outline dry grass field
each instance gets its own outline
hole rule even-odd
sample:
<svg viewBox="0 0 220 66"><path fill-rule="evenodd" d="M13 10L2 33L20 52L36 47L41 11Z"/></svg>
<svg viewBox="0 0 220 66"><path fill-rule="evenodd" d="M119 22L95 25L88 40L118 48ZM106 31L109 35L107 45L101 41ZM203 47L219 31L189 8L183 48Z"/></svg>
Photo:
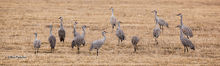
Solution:
<svg viewBox="0 0 220 66"><path fill-rule="evenodd" d="M72 65L142 65L193 65L205 65L216 66L220 65L220 4L220 0L0 0L0 65ZM179 34L179 29L174 27L179 24L180 17L175 15L182 12L183 16L183 23L188 26L193 30L194 37L189 39L194 43L196 49L195 51L191 50L184 54L183 46L180 41ZM72 49L70 46L73 39L73 27L74 19L78 19L77 31L82 33L81 25L87 25L86 34L86 46L80 48L80 54L77 54L77 48ZM126 40L121 44L117 47L117 39L115 32L111 33L111 26L110 22L111 10L108 9L112 6L114 9L114 13L117 19L123 22L120 27L124 30L126 36ZM154 15L151 11L155 10L156 9L160 18L162 18L168 22L170 28L165 28L158 39L159 43L158 45L155 45L154 39L152 33L155 26ZM106 34L107 38L105 43L100 50L99 56L96 56L96 51L94 50L90 52L88 51L92 41L102 38L101 32L105 30L109 33ZM51 24L54 26L53 29L53 33L57 40L56 48L54 53L50 53L50 47L48 41L49 33L49 29L47 26ZM59 18L61 15L64 19L64 28L66 31L66 39L64 43L59 42L58 36L59 22ZM38 39L40 39L42 43L41 47L38 54L34 54L34 49L33 45L34 37L34 32L38 32ZM138 44L138 49L136 53L133 52L133 47L131 43L131 37L136 35L141 38ZM25 58L10 58L10 56L22 56Z"/></svg>

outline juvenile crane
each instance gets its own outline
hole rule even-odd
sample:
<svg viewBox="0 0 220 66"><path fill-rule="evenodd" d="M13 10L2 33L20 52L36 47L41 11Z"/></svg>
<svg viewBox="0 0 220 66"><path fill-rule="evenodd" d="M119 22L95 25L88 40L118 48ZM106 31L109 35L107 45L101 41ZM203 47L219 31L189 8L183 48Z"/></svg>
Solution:
<svg viewBox="0 0 220 66"><path fill-rule="evenodd" d="M189 40L189 36L190 38L193 37L193 34L191 29L183 24L182 25L182 29L181 29L183 32L187 37ZM180 13L177 15L181 17L181 22L182 20L182 14ZM180 25L176 26L180 28Z"/></svg>
<svg viewBox="0 0 220 66"><path fill-rule="evenodd" d="M187 51L188 53L188 48L186 47L189 47L194 50L195 50L194 44L188 39L184 37L182 30L183 26L181 25L183 25L182 20L182 16L178 14L179 15L176 15L181 17L180 24L180 38L182 45L183 43L184 48L184 52L186 52Z"/></svg>
<svg viewBox="0 0 220 66"><path fill-rule="evenodd" d="M120 23L122 22L118 21L118 27L116 31L116 35L118 38L118 46L120 42L121 43L124 39L125 41L125 35L122 29L120 29Z"/></svg>
<svg viewBox="0 0 220 66"><path fill-rule="evenodd" d="M51 51L52 53L54 51L56 43L56 39L54 35L52 33L52 25L50 25L50 35L48 39L49 43L50 43Z"/></svg>
<svg viewBox="0 0 220 66"><path fill-rule="evenodd" d="M156 12L155 13L155 20L156 24L154 29L153 30L153 35L155 39L156 44L158 44L157 38L160 36L160 29L158 25L158 20L157 22L158 18Z"/></svg>
<svg viewBox="0 0 220 66"><path fill-rule="evenodd" d="M35 39L33 45L34 43L35 53L35 54L39 52L38 51L41 45L41 41L37 39L37 33L33 33L35 34Z"/></svg>
<svg viewBox="0 0 220 66"><path fill-rule="evenodd" d="M112 26L112 33L113 31L113 30L116 25L116 17L114 15L113 9L114 10L112 7L110 8L112 12L112 16L110 18L110 22Z"/></svg>
<svg viewBox="0 0 220 66"><path fill-rule="evenodd" d="M160 29L162 29L163 31L163 26L167 26L165 27L169 28L168 23L164 20L158 17L157 15L157 11L156 10L152 11L155 13L155 17L156 23L157 21L160 27Z"/></svg>
<svg viewBox="0 0 220 66"><path fill-rule="evenodd" d="M106 38L105 33L108 33L105 31L102 32L103 38L102 39L93 41L91 45L90 50L91 51L94 49L98 50L97 51L97 57L98 55L98 51L102 46L105 42Z"/></svg>
<svg viewBox="0 0 220 66"><path fill-rule="evenodd" d="M60 30L59 28L58 33L60 39L61 40L59 41L64 43L65 37L65 31L63 25L63 18L62 17L58 18L60 19Z"/></svg>
<svg viewBox="0 0 220 66"><path fill-rule="evenodd" d="M138 41L139 43L139 38L137 36L133 36L131 41L133 46L134 46L134 52L136 52L137 46Z"/></svg>

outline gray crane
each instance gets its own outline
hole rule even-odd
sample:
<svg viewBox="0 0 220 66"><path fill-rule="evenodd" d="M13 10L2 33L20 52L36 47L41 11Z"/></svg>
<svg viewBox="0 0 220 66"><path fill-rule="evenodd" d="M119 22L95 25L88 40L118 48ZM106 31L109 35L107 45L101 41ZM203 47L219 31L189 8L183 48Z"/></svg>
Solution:
<svg viewBox="0 0 220 66"><path fill-rule="evenodd" d="M116 22L118 23L118 27L116 31L116 35L118 38L118 46L119 44L119 43L123 41L124 39L125 41L125 35L122 29L120 29L120 24L121 22L120 21Z"/></svg>
<svg viewBox="0 0 220 66"><path fill-rule="evenodd" d="M38 51L41 45L41 41L37 39L37 33L33 33L35 34L35 39L33 45L34 43L35 53L35 54L39 52Z"/></svg>
<svg viewBox="0 0 220 66"><path fill-rule="evenodd" d="M158 25L158 18L156 13L156 9L155 11L155 20L156 24L154 29L153 30L153 35L155 39L156 44L158 44L157 38L160 36L160 29Z"/></svg>
<svg viewBox="0 0 220 66"><path fill-rule="evenodd" d="M50 35L48 39L49 43L50 43L51 51L52 52L53 52L56 44L56 39L54 35L52 33L52 27L54 26L50 25Z"/></svg>
<svg viewBox="0 0 220 66"><path fill-rule="evenodd" d="M181 29L183 32L187 37L189 40L189 36L190 38L194 36L193 35L191 28L188 27L183 24L182 25L182 29ZM182 20L182 16L184 16L180 13L177 15L181 17L181 22ZM180 28L180 25L175 26L178 27Z"/></svg>
<svg viewBox="0 0 220 66"><path fill-rule="evenodd" d="M98 55L98 51L102 46L105 42L106 38L105 33L108 33L105 31L102 32L103 38L102 39L93 41L91 45L90 50L91 51L94 49L98 50L97 51L97 57Z"/></svg>
<svg viewBox="0 0 220 66"><path fill-rule="evenodd" d="M76 24L78 24L77 20L75 20L74 25L74 31L73 29L74 37L77 37L75 36L80 35L76 30Z"/></svg>
<svg viewBox="0 0 220 66"><path fill-rule="evenodd" d="M116 25L116 21L117 21L115 16L114 15L113 9L114 10L112 7L110 8L112 12L112 16L110 18L110 22L112 26L112 33L113 31L113 30Z"/></svg>
<svg viewBox="0 0 220 66"><path fill-rule="evenodd" d="M155 17L156 23L157 21L160 27L160 29L162 29L163 31L163 26L167 26L165 27L169 28L168 23L164 20L158 17L157 15L157 11L156 10L152 11L155 13Z"/></svg>
<svg viewBox="0 0 220 66"><path fill-rule="evenodd" d="M78 33L76 32L75 27L77 23L76 21L74 24L74 28L73 32L74 34L74 38L72 42L72 48L74 48L76 46L78 50L78 54L79 53L80 47L81 43L82 45L84 41L85 41L83 37L84 36L82 36ZM84 28L83 27L83 29L84 29Z"/></svg>
<svg viewBox="0 0 220 66"><path fill-rule="evenodd" d="M139 43L139 38L137 36L133 36L131 41L133 46L134 46L134 52L136 52L137 46L138 41Z"/></svg>
<svg viewBox="0 0 220 66"><path fill-rule="evenodd" d="M184 48L184 52L187 51L188 53L188 48L186 47L189 47L194 50L195 50L195 47L193 43L188 39L184 37L182 29L183 28L182 17L182 16L178 14L179 15L176 15L181 17L180 24L180 38L182 45L183 43Z"/></svg>
<svg viewBox="0 0 220 66"><path fill-rule="evenodd" d="M60 21L60 30L59 28L58 33L60 39L61 40L59 41L64 43L65 37L65 31L63 25L63 18L61 17L59 17Z"/></svg>

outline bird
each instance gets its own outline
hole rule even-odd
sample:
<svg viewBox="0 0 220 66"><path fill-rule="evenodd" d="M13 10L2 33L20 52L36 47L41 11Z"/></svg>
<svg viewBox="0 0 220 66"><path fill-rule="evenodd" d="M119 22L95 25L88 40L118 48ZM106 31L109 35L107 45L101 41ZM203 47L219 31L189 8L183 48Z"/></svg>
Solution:
<svg viewBox="0 0 220 66"><path fill-rule="evenodd" d="M155 13L155 17L156 23L157 21L160 27L160 30L161 28L163 31L163 26L166 26L168 29L169 27L168 23L164 20L158 17L157 15L157 11L155 10L152 11Z"/></svg>
<svg viewBox="0 0 220 66"><path fill-rule="evenodd" d="M77 47L78 53L79 55L80 45L83 44L84 39L77 31L76 33L75 27L77 23L76 21L74 24L74 30L73 31L74 35L74 39L72 41L72 45L71 43L72 48ZM83 27L83 29L84 29L84 28Z"/></svg>
<svg viewBox="0 0 220 66"><path fill-rule="evenodd" d="M191 28L188 27L183 24L182 25L182 29L183 33L187 36L188 40L190 36L190 38L194 36L193 35ZM181 17L181 22L182 20L182 16L184 16L180 13L177 15ZM180 25L175 26L178 27L180 28Z"/></svg>
<svg viewBox="0 0 220 66"><path fill-rule="evenodd" d="M153 35L155 39L156 44L158 44L157 38L160 36L160 29L158 25L158 20L157 22L158 18L155 10L155 20L156 24L154 29L153 30Z"/></svg>
<svg viewBox="0 0 220 66"><path fill-rule="evenodd" d="M35 54L39 52L38 51L41 45L41 41L37 39L37 33L35 31L34 35L35 33L35 39L33 45L34 43L35 53Z"/></svg>
<svg viewBox="0 0 220 66"><path fill-rule="evenodd" d="M116 17L114 15L113 9L114 10L112 6L110 9L112 12L112 14L110 18L110 22L112 26L112 33L113 31L113 30L116 25Z"/></svg>
<svg viewBox="0 0 220 66"><path fill-rule="evenodd" d="M91 43L91 47L90 47L89 51L93 51L91 50L96 49L97 51L97 57L98 55L98 51L102 46L105 42L106 38L105 34L108 32L104 31L102 33L103 38L98 40L96 40Z"/></svg>
<svg viewBox="0 0 220 66"><path fill-rule="evenodd" d="M116 31L116 35L118 38L118 46L119 44L119 43L123 41L124 39L125 41L125 35L122 29L120 29L120 25L121 21L116 22L118 23L118 27Z"/></svg>
<svg viewBox="0 0 220 66"><path fill-rule="evenodd" d="M136 52L137 46L138 41L139 43L139 38L137 36L133 36L131 41L133 46L134 46L134 52Z"/></svg>
<svg viewBox="0 0 220 66"><path fill-rule="evenodd" d="M59 41L64 43L65 37L65 31L63 25L63 18L61 17L59 17L60 21L60 30L59 28L58 33L60 39L61 40Z"/></svg>
<svg viewBox="0 0 220 66"><path fill-rule="evenodd" d="M81 36L83 38L82 45L85 46L85 42L86 44L85 39L85 33L86 25L83 25L82 28L83 32Z"/></svg>
<svg viewBox="0 0 220 66"><path fill-rule="evenodd" d="M184 47L184 52L186 52L187 51L188 53L188 47L190 47L190 49L195 50L195 47L193 43L188 39L184 37L182 29L183 28L182 17L182 16L178 14L179 15L176 15L181 17L180 24L180 38L181 42Z"/></svg>
<svg viewBox="0 0 220 66"><path fill-rule="evenodd" d="M77 20L75 20L74 24L73 28L74 27L73 33L75 38L77 35L81 35L76 31L76 25L78 24Z"/></svg>
<svg viewBox="0 0 220 66"><path fill-rule="evenodd" d="M51 50L52 53L54 51L56 43L56 39L54 35L52 33L52 27L54 26L50 25L50 35L48 39L48 40L50 44Z"/></svg>

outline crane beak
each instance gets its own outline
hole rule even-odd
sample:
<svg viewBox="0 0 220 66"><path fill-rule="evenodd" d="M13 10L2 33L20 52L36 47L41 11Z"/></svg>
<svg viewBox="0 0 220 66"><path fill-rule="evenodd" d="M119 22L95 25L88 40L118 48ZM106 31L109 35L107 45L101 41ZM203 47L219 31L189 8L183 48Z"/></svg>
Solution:
<svg viewBox="0 0 220 66"><path fill-rule="evenodd" d="M179 16L182 14L180 13L178 14L176 15Z"/></svg>
<svg viewBox="0 0 220 66"><path fill-rule="evenodd" d="M113 8L111 7L108 9L111 10Z"/></svg>
<svg viewBox="0 0 220 66"><path fill-rule="evenodd" d="M180 26L181 25L177 25L176 28L179 28Z"/></svg>

